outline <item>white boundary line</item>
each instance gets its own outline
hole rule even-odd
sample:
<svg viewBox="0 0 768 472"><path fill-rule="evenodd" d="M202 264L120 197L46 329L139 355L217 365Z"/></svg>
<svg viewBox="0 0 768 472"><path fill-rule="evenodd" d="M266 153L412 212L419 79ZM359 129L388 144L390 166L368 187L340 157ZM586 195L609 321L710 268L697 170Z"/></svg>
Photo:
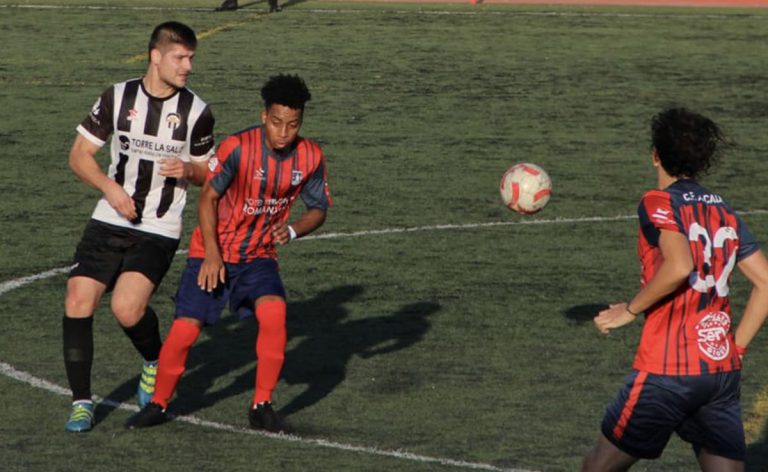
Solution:
<svg viewBox="0 0 768 472"><path fill-rule="evenodd" d="M710 13L696 9L717 8L688 6L684 7L654 6L638 6L642 8L676 8L679 13L652 13L581 11L524 11L517 10L503 11L497 10L487 11L483 10L473 11L431 10L403 10L389 7L388 3L381 3L382 7L380 12L403 14L432 15L483 15L561 17L598 17L621 18L707 18L717 19L730 18L761 18L768 19L767 15L744 13L744 10L753 10L748 7L743 7L735 14L719 13ZM214 8L185 7L123 6L88 5L40 5L0 4L1 9L54 10L116 11L165 11L188 12L213 12ZM335 14L364 13L376 10L330 8L305 9L299 10L305 12L326 14L331 13ZM515 5L519 7L573 7L573 5L560 5L554 3L550 5ZM246 8L242 10L243 14L253 13L257 11ZM601 5L600 8L608 8L612 5ZM615 5L612 7L627 8L627 6ZM509 6L516 6L513 4L501 4ZM374 0L370 3L378 3Z"/></svg>
<svg viewBox="0 0 768 472"><path fill-rule="evenodd" d="M205 420L189 415L172 417L174 421L180 421L194 425L222 431L260 436L308 445L312 445L339 450L407 460L424 463L432 463L475 470L484 470L498 472L535 472L524 469L509 469L497 467L489 464L477 463L415 454L404 451L379 449L374 447L358 446L335 442L320 438L314 439L288 434L276 434L252 430L218 422ZM68 389L16 369L12 366L0 361L0 374L27 384L37 388L68 397L71 393ZM139 412L138 406L118 402L94 396L94 400L108 406L132 412Z"/></svg>
<svg viewBox="0 0 768 472"><path fill-rule="evenodd" d="M381 449L373 447L361 446L335 442L320 438L314 439L293 435L264 433L227 424L205 420L189 415L175 417L175 421L181 421L195 425L223 431L263 436L287 441L339 450L394 458L424 463L432 463L475 470L485 470L497 472L535 472L527 469L510 469L497 467L490 464L478 463L415 454L406 451ZM329 233L305 237L301 240L331 239L420 232L425 231L460 230L507 226L558 224L570 224L632 220L638 217L630 215L619 215L612 217L598 217L564 218L533 220L526 219L517 221L467 224L450 224L370 230L347 233ZM70 390L17 369L11 365L0 361L0 374L40 389L64 396L70 396ZM67 266L0 283L0 296L31 283L68 272L71 267ZM96 401L115 408L135 412L139 410L137 406L94 397ZM740 213L744 215L753 214L768 214L767 210L753 210Z"/></svg>

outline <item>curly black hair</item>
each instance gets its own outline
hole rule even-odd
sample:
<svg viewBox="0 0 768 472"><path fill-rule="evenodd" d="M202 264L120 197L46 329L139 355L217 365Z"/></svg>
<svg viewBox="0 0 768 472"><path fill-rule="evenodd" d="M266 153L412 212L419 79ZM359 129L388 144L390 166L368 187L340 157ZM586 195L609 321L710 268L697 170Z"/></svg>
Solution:
<svg viewBox="0 0 768 472"><path fill-rule="evenodd" d="M311 100L311 95L303 79L297 75L279 74L269 78L261 90L261 95L264 101L265 108L269 108L271 105L276 104L303 111L306 103Z"/></svg>
<svg viewBox="0 0 768 472"><path fill-rule="evenodd" d="M719 158L722 145L728 144L719 126L711 119L682 107L673 107L665 110L654 116L651 123L652 135L652 145L658 156L665 171L672 177L695 179L709 171Z"/></svg>

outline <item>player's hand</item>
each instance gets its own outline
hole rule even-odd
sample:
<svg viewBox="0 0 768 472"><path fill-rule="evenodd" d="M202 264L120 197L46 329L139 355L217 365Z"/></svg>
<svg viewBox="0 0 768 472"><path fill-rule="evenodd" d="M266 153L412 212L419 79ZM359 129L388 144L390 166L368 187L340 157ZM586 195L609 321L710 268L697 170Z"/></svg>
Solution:
<svg viewBox="0 0 768 472"><path fill-rule="evenodd" d="M598 330L603 334L608 334L610 330L618 328L630 323L635 320L636 316L627 311L627 303L611 304L608 309L600 311L597 316L593 320Z"/></svg>
<svg viewBox="0 0 768 472"><path fill-rule="evenodd" d="M158 161L160 165L158 172L161 175L165 177L171 177L179 179L186 178L186 171L185 164L182 160L175 158L165 158Z"/></svg>
<svg viewBox="0 0 768 472"><path fill-rule="evenodd" d="M274 224L272 228L272 235L273 241L277 244L284 245L290 242L291 238L290 231L287 223L281 221Z"/></svg>
<svg viewBox="0 0 768 472"><path fill-rule="evenodd" d="M223 284L226 279L226 268L220 256L209 257L211 256L205 258L201 266L198 276L198 286L204 291L211 292L217 288L219 282Z"/></svg>
<svg viewBox="0 0 768 472"><path fill-rule="evenodd" d="M747 349L746 347L735 344L735 350L740 360L741 361L742 361Z"/></svg>
<svg viewBox="0 0 768 472"><path fill-rule="evenodd" d="M110 205L122 216L128 220L131 221L135 220L138 216L136 209L134 200L129 196L122 186L112 180L104 190L104 195Z"/></svg>

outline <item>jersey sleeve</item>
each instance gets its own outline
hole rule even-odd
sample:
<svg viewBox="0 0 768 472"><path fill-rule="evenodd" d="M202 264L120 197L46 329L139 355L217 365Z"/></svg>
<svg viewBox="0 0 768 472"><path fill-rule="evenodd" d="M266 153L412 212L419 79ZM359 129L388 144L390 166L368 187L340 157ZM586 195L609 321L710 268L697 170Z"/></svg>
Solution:
<svg viewBox="0 0 768 472"><path fill-rule="evenodd" d="M735 214L738 226L737 230L739 237L739 248L737 254L737 261L740 261L744 259L760 249L759 243L743 221L738 215Z"/></svg>
<svg viewBox="0 0 768 472"><path fill-rule="evenodd" d="M652 244L657 246L661 230L677 231L685 234L684 230L679 222L669 193L664 191L652 190L644 194L639 205L638 213L640 228L647 240Z"/></svg>
<svg viewBox="0 0 768 472"><path fill-rule="evenodd" d="M76 127L77 132L93 143L100 147L105 144L109 136L114 130L113 116L114 104L114 85L105 90L92 107L90 114Z"/></svg>
<svg viewBox="0 0 768 472"><path fill-rule="evenodd" d="M237 174L241 157L241 151L240 140L234 136L230 136L225 139L217 150L214 156L209 160L208 167L207 180L217 193L223 194L230 185Z"/></svg>
<svg viewBox="0 0 768 472"><path fill-rule="evenodd" d="M209 158L213 155L214 143L214 137L213 132L215 120L209 107L206 106L196 121L191 132L190 141L189 154L192 161L203 161Z"/></svg>
<svg viewBox="0 0 768 472"><path fill-rule="evenodd" d="M301 191L300 196L307 208L326 210L332 205L332 200L328 186L325 160L321 156L319 164L315 170L310 176Z"/></svg>

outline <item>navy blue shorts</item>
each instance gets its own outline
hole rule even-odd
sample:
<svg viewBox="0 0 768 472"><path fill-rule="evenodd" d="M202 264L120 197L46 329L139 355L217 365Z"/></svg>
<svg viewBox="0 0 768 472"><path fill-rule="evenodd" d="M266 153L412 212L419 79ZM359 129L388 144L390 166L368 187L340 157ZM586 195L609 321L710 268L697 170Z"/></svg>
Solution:
<svg viewBox="0 0 768 472"><path fill-rule="evenodd" d="M623 452L638 458L653 459L660 456L673 432L692 445L696 454L703 449L712 454L743 462L746 457L745 435L741 418L740 399L740 371L692 376L678 376L656 375L640 371L632 371L613 404L608 406L602 424L602 434Z"/></svg>
<svg viewBox="0 0 768 472"><path fill-rule="evenodd" d="M198 287L197 279L203 260L199 258L189 258L174 299L176 304L175 316L193 318L199 320L205 325L213 325L218 322L224 306L229 302L230 312L242 318L254 317L255 301L262 296L273 295L285 298L285 291L278 272L278 263L272 259L256 259L250 262L236 264L226 263L226 281L210 293Z"/></svg>

